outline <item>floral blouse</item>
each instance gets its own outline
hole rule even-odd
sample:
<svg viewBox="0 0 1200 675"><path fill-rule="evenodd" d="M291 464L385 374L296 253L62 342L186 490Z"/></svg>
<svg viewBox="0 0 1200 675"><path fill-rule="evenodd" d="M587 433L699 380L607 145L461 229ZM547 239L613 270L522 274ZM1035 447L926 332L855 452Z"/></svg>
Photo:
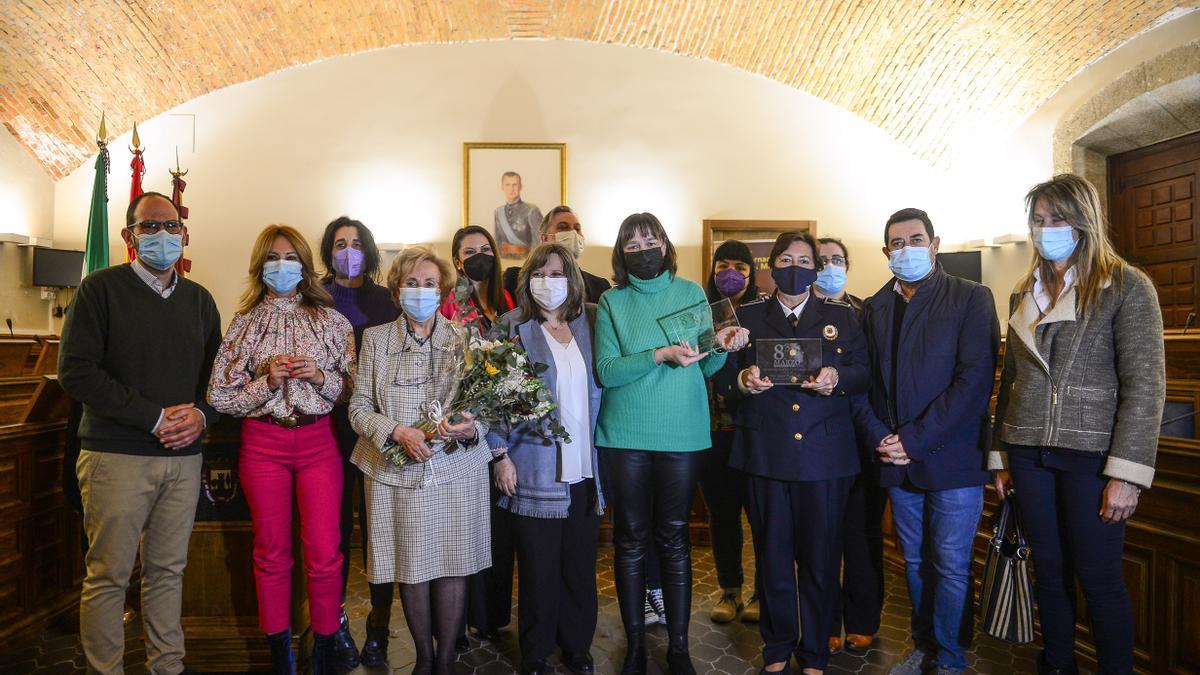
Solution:
<svg viewBox="0 0 1200 675"><path fill-rule="evenodd" d="M326 415L343 394L352 392L355 372L355 344L352 326L344 316L332 308L320 308L315 315L300 305L300 294L286 298L266 298L249 312L235 314L214 361L207 401L220 412L241 417L275 416L282 417L294 414ZM319 387L304 380L286 379L274 392L269 389L267 378L269 359L280 355L306 356L313 358L324 375L324 384Z"/></svg>

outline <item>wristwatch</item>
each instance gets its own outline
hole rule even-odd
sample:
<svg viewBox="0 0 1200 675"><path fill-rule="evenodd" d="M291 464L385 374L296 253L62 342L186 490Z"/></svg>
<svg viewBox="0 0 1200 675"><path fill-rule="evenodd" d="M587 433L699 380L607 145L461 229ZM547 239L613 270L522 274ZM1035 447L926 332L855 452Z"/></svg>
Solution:
<svg viewBox="0 0 1200 675"><path fill-rule="evenodd" d="M503 452L496 455L490 460L490 464L494 465L507 458L507 452Z"/></svg>

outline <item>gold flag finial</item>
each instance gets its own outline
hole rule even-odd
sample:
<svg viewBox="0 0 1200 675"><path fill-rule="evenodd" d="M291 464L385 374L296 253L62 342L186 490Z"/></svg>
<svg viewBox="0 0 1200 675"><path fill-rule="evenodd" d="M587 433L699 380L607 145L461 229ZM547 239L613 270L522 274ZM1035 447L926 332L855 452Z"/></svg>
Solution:
<svg viewBox="0 0 1200 675"><path fill-rule="evenodd" d="M96 140L99 145L105 145L108 139L107 135L105 113L102 111L102 117Z"/></svg>
<svg viewBox="0 0 1200 675"><path fill-rule="evenodd" d="M137 128L137 124L135 121L133 127L132 141L132 145L131 152L139 152L143 149L141 144L140 139Z"/></svg>

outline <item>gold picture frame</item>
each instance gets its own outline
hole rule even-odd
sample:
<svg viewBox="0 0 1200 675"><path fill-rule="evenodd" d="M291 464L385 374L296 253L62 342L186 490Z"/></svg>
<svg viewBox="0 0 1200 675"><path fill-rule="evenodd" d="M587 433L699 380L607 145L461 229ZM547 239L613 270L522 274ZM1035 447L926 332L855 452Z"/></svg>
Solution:
<svg viewBox="0 0 1200 675"><path fill-rule="evenodd" d="M492 232L500 249L496 254L508 258L523 258L531 246L536 244L541 215L555 206L567 203L567 145L563 143L515 142L463 142L463 227L478 225ZM507 205L512 205L511 194L514 184L522 207L500 211Z"/></svg>

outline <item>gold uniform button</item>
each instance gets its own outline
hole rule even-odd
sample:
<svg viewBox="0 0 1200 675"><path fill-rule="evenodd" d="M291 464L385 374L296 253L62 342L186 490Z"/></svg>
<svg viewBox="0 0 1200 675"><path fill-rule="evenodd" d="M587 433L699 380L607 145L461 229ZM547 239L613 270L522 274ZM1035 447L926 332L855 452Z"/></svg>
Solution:
<svg viewBox="0 0 1200 675"><path fill-rule="evenodd" d="M802 440L803 436L801 433L798 432L794 434L794 438L797 442L798 441Z"/></svg>
<svg viewBox="0 0 1200 675"><path fill-rule="evenodd" d="M794 403L792 407L793 412L798 412L800 408L800 406L799 405Z"/></svg>
<svg viewBox="0 0 1200 675"><path fill-rule="evenodd" d="M843 353L843 349L842 347L838 347L836 350L836 353L841 354Z"/></svg>

